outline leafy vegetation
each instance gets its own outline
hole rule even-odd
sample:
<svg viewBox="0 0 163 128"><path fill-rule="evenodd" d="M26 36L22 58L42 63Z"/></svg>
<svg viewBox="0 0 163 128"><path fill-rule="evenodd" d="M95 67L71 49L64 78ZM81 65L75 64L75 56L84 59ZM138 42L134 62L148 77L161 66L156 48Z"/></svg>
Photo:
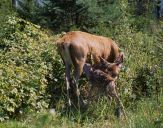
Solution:
<svg viewBox="0 0 163 128"><path fill-rule="evenodd" d="M136 3L125 0L119 0L115 1L111 0L106 1L92 0L84 0L68 1L66 5L64 0L60 2L56 2L51 0L46 0L45 6L40 6L34 2L29 3L29 1L19 2L22 8L16 12L12 7L11 1L7 0L3 0L0 4L0 32L0 122L0 127L76 127L161 127L163 124L163 112L162 108L163 104L163 97L161 76L162 72L162 55L163 57L162 44L163 40L162 21L155 20L151 10L153 7L150 2L145 3L141 13L137 13ZM100 98L92 103L86 108L79 110L75 107L70 108L66 107L64 79L64 67L60 57L57 52L56 41L62 35L53 33L59 33L63 31L80 30L113 38L121 48L125 55L125 61L117 82L118 90L127 112L129 120L117 119L114 115L115 104L108 105L107 97ZM83 98L87 99L88 84L85 79L81 79L80 84L81 93Z"/></svg>
<svg viewBox="0 0 163 128"><path fill-rule="evenodd" d="M49 96L46 91L48 83L46 77L50 77L52 70L52 66L57 56L55 42L46 32L41 30L38 26L19 18L12 16L8 16L5 23L3 25L1 30L0 49L1 47L0 56L1 57L0 64L0 70L1 76L0 81L1 91L0 89L1 94L0 99L1 109L0 107L1 115L1 120L21 114L27 111L32 111L37 110L48 107L48 100Z"/></svg>

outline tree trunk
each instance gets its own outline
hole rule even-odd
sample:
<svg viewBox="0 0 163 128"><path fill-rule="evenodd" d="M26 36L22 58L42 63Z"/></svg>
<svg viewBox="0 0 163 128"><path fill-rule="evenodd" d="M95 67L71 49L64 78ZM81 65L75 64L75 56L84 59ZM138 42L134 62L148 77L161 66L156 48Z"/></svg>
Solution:
<svg viewBox="0 0 163 128"><path fill-rule="evenodd" d="M12 5L15 9L16 5L16 0L12 0Z"/></svg>
<svg viewBox="0 0 163 128"><path fill-rule="evenodd" d="M160 7L160 17L163 17L163 0L161 0Z"/></svg>
<svg viewBox="0 0 163 128"><path fill-rule="evenodd" d="M137 8L136 6L137 10L136 9L137 15L142 15L146 14L147 10L148 7L147 7L149 3L149 1L147 0L137 0L136 3Z"/></svg>

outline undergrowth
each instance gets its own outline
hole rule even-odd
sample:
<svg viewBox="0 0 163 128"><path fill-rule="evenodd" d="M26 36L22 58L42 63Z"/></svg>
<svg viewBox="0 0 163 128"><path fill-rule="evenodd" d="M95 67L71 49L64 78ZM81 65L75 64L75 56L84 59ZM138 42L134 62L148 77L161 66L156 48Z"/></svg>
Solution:
<svg viewBox="0 0 163 128"><path fill-rule="evenodd" d="M127 118L126 120L122 118L118 119L110 113L112 113L112 109L108 106L107 108L105 105L101 106L99 105L104 101L98 101L100 102L96 103L96 107L93 105L94 110L93 111L89 108L90 109L84 112L86 113L81 113L81 114L84 118L85 119L81 119L77 114L75 116L75 113L71 111L65 115L64 116L59 112L54 109L49 110L40 112L41 113L32 113L27 115L18 121L19 120L12 120L0 123L0 127L3 128L41 128L39 127L46 128L77 128L75 127L82 128L107 128L105 127L114 128L123 128L121 127L128 128L161 128L163 125L163 98L162 96L158 98L148 99L143 99L140 101L133 103L134 108L126 108L127 114ZM89 112L95 113L98 115L91 114L91 116ZM75 119L80 118L78 123ZM106 119L106 115L108 116Z"/></svg>

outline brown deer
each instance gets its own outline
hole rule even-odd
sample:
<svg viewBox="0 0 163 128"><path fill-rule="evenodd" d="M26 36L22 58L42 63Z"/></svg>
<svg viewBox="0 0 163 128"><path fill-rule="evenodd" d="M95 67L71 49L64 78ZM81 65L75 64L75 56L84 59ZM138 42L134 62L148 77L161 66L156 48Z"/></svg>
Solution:
<svg viewBox="0 0 163 128"><path fill-rule="evenodd" d="M102 90L104 94L105 93L108 97L112 102L112 98L113 96L116 100L118 107L119 105L126 119L126 114L124 108L124 107L116 91L116 89L115 80L117 79L117 75L114 74L118 72L114 72L113 68L114 69L119 70L119 65L124 61L122 60L116 61L116 62L111 64L106 61L105 60L101 58L102 60L102 62L100 66L102 68L107 68L105 69L110 71L108 72L107 70L107 73L106 73L99 69L96 69L96 66L91 66L90 64L86 63L85 64L83 68L84 71L92 86L91 87L89 94L89 99L90 101L91 91L95 86L96 88L97 86L98 90Z"/></svg>
<svg viewBox="0 0 163 128"><path fill-rule="evenodd" d="M111 39L105 37L93 35L85 32L77 31L73 31L67 33L57 41L58 50L63 60L65 67L65 77L67 89L67 95L69 103L70 106L71 104L69 97L69 93L70 85L72 79L70 75L71 71L71 67L73 64L74 68L74 80L77 90L78 102L79 100L79 95L80 95L78 87L78 80L83 71L83 67L85 63L86 62L90 62L92 58L93 62L93 63L98 64L100 63L100 57L101 57L112 63L113 62L120 56L120 50L116 43Z"/></svg>

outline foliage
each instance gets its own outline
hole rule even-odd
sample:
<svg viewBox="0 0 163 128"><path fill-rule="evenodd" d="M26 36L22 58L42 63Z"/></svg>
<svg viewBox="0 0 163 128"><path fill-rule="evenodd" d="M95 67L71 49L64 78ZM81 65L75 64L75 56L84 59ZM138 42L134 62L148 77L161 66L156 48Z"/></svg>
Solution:
<svg viewBox="0 0 163 128"><path fill-rule="evenodd" d="M37 26L31 23L13 16L8 16L6 22L0 30L0 71L0 94L1 92L0 99L0 120L11 117L16 116L23 113L27 111L35 111L48 107L49 98L49 94L46 93L46 89L48 84L46 77L50 76L52 72L52 61L57 57L55 48L54 39L50 37L47 33L42 31L39 26Z"/></svg>
<svg viewBox="0 0 163 128"><path fill-rule="evenodd" d="M159 71L156 66L151 68L150 68L145 65L143 68L139 68L137 71L137 73L136 77L133 81L132 87L133 93L134 93L136 97L134 98L139 99L142 97L150 97L154 94L151 93L159 94L159 92L161 88L160 83L158 82L160 82L158 78L160 77L155 75L159 75L160 74L155 71Z"/></svg>
<svg viewBox="0 0 163 128"><path fill-rule="evenodd" d="M39 6L36 1L30 0L22 0L24 1L20 0L17 0L17 2L19 6L17 7L17 11L22 18L25 19L30 19L34 21L36 21L39 19L35 16L38 14L37 12L39 8Z"/></svg>
<svg viewBox="0 0 163 128"><path fill-rule="evenodd" d="M32 22L41 24L43 26L59 32L63 31L67 31L77 29L93 32L93 33L97 33L98 32L93 29L101 25L114 26L119 19L120 21L121 15L121 2L117 1L109 0L110 1L90 0L68 0L70 1L65 0L59 1L49 0L45 0L43 6L39 6L33 2L32 1L24 2L20 2L22 6L23 9L20 9L19 13L21 17L26 17L24 18L32 21Z"/></svg>
<svg viewBox="0 0 163 128"><path fill-rule="evenodd" d="M124 63L122 71L119 77L118 84L121 94L128 104L127 100L134 98L141 98L141 96L145 96L144 94L144 93L148 93L146 96L148 95L154 96L158 91L156 88L162 89L161 82L161 76L160 72L161 64L161 59L158 51L157 42L160 46L160 42L158 42L155 38L155 34L148 34L140 32L138 33L134 32L134 33L129 31L129 30L124 29L125 34L120 35L116 37L121 47L125 54L125 63ZM145 90L140 91L143 86L147 87L146 88ZM139 96L135 97L135 92L139 93ZM129 35L126 38L125 35Z"/></svg>
<svg viewBox="0 0 163 128"><path fill-rule="evenodd" d="M45 4L44 5L40 11L40 17L42 17L42 18L39 23L50 28L53 30L63 31L67 31L72 28L84 27L91 26L97 17L94 13L90 12L93 10L89 9L90 5L96 8L93 9L96 9L97 8L95 4L91 4L93 3L97 3L97 1L91 1L93 0L86 1L76 0L72 0L66 1L68 0L57 1L49 0L45 0ZM94 18L92 17L93 13L95 17ZM84 25L88 24L87 25L87 26ZM87 20L84 19L89 19Z"/></svg>
<svg viewBox="0 0 163 128"><path fill-rule="evenodd" d="M106 28L108 28L112 34L112 30L116 25L123 24L123 16L127 16L127 18L130 18L129 23L137 29L142 31L148 29L149 25L153 24L155 19L155 15L154 11L156 7L156 2L150 1L135 1L119 0L113 1L115 0L102 0L104 1L98 0L65 0L59 1L49 0L45 0L40 4L37 3L37 2L26 0L24 2L20 1L19 2L21 6L22 7L18 9L20 16L31 21L35 23L51 29L58 32L65 31L80 29L80 30L87 31L94 33L100 33L102 28L104 31L104 33L107 32Z"/></svg>
<svg viewBox="0 0 163 128"><path fill-rule="evenodd" d="M6 15L10 15L15 13L14 12L11 5L11 1L9 0L1 0L0 3L0 21L1 25L0 23L0 29L2 26L4 22L5 24L6 19Z"/></svg>

